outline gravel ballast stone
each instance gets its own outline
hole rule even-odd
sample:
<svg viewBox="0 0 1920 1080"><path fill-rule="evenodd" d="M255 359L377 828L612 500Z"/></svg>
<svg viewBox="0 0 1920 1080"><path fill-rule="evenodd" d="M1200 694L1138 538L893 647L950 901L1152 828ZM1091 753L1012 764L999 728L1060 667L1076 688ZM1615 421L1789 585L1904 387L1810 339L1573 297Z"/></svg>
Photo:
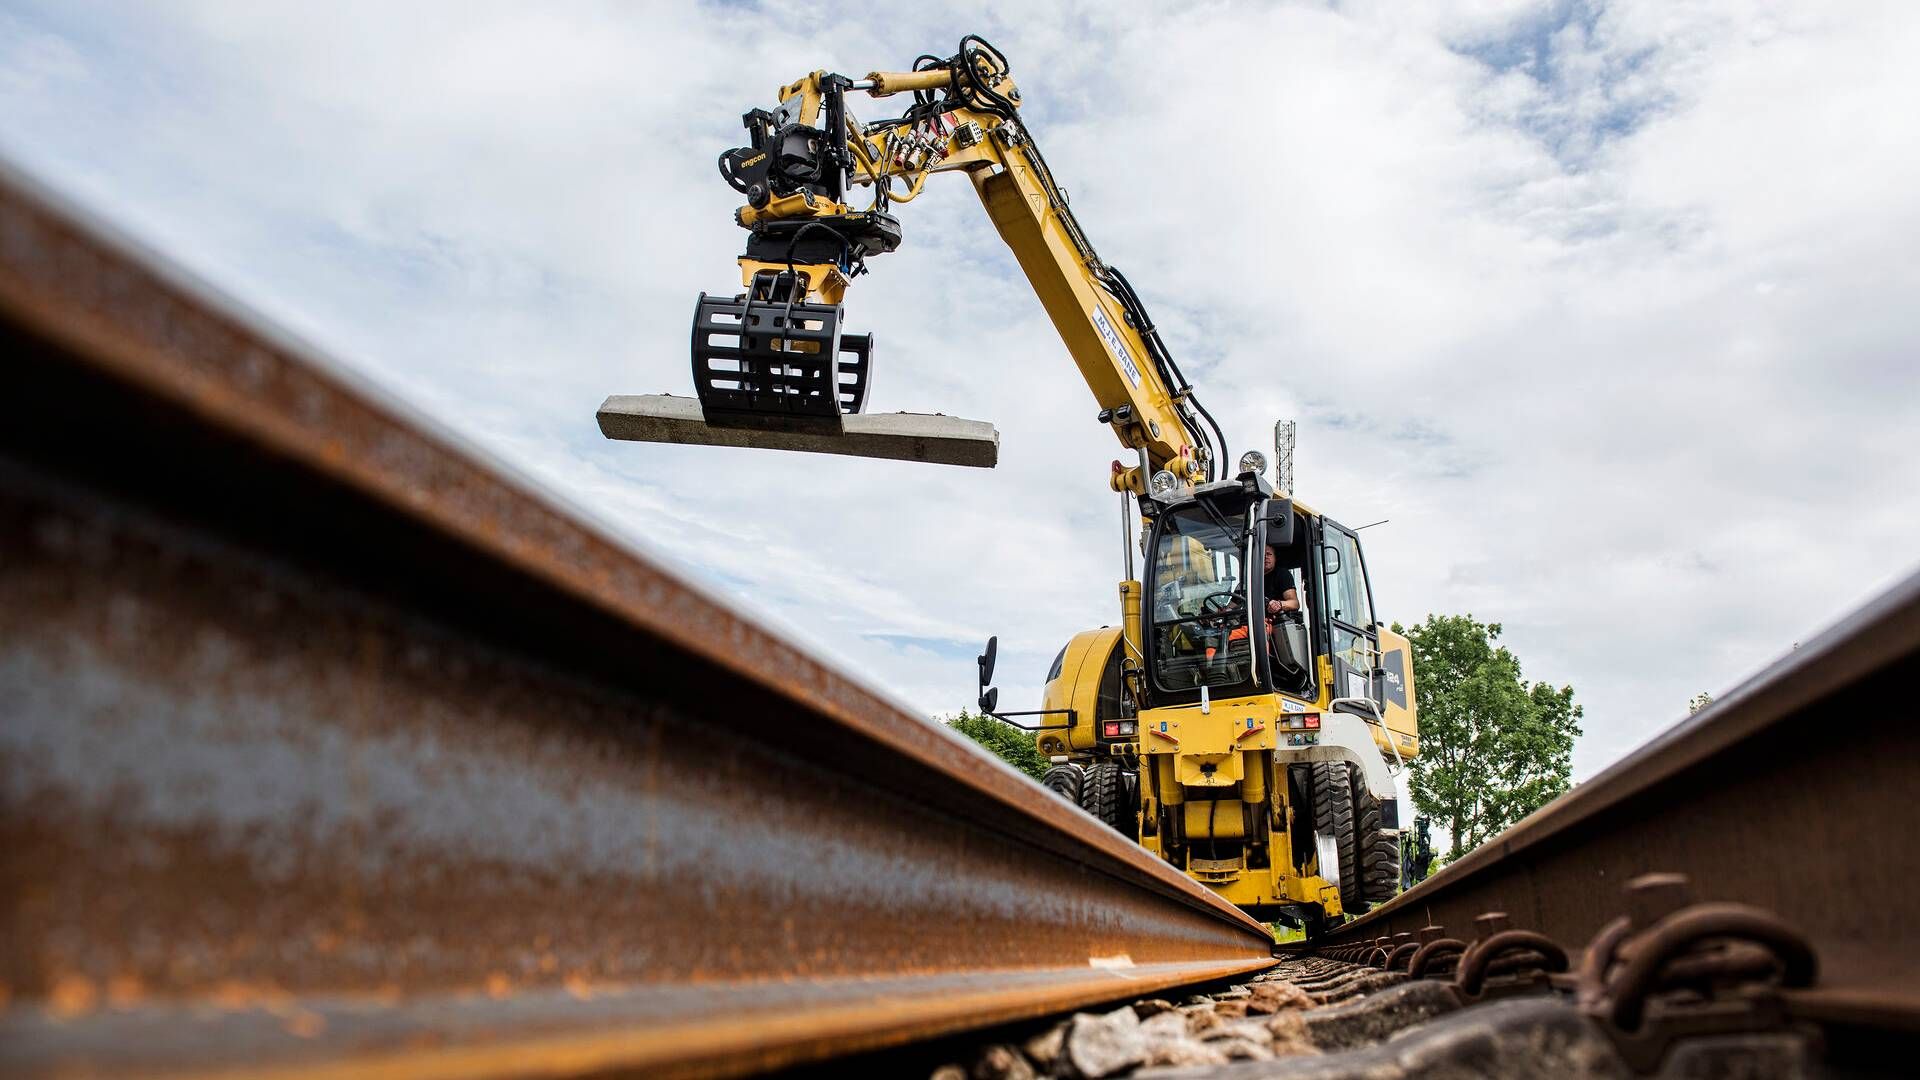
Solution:
<svg viewBox="0 0 1920 1080"><path fill-rule="evenodd" d="M1108 1077L1139 1065L1145 1059L1146 1045L1140 1031L1141 1022L1130 1006L1099 1015L1084 1013L1073 1016L1066 1037L1066 1059L1079 1076L1092 1080Z"/></svg>

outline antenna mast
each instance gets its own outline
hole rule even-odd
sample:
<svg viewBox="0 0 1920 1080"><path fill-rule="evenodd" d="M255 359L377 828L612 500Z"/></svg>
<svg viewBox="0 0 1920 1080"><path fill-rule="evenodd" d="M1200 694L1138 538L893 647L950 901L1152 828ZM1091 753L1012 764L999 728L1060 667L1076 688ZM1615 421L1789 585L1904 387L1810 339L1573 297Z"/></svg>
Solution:
<svg viewBox="0 0 1920 1080"><path fill-rule="evenodd" d="M1274 432L1274 463L1275 475L1274 484L1276 492L1290 496L1294 490L1294 457L1296 424L1291 420L1276 421Z"/></svg>

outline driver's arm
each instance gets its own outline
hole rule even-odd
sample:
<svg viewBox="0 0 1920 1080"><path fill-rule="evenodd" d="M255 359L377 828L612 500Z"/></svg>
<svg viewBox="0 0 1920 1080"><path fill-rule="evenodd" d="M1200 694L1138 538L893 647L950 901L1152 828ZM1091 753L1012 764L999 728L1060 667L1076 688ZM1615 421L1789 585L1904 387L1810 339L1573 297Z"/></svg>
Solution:
<svg viewBox="0 0 1920 1080"><path fill-rule="evenodd" d="M1284 611L1297 611L1299 607L1297 589L1287 589L1279 600L1270 599L1267 604L1267 610L1269 614L1278 614Z"/></svg>

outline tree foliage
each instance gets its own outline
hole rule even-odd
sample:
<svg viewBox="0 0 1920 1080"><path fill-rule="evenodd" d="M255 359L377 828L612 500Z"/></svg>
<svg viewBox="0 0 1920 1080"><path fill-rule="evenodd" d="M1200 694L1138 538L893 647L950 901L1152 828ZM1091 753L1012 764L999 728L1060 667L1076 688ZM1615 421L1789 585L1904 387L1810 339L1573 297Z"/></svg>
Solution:
<svg viewBox="0 0 1920 1080"><path fill-rule="evenodd" d="M1041 779L1049 766L1048 761L1037 752L1033 735L992 717L965 711L944 720L946 724L1036 780Z"/></svg>
<svg viewBox="0 0 1920 1080"><path fill-rule="evenodd" d="M1703 691L1694 696L1690 701L1688 707L1689 716L1696 713L1713 702L1713 698L1710 693Z"/></svg>
<svg viewBox="0 0 1920 1080"><path fill-rule="evenodd" d="M1499 623L1480 623L1470 616L1429 616L1423 623L1403 631L1412 645L1421 744L1410 787L1417 809L1449 827L1451 861L1565 791L1570 785L1571 753L1584 709L1573 702L1574 688L1524 680L1519 660L1497 641L1502 629Z"/></svg>

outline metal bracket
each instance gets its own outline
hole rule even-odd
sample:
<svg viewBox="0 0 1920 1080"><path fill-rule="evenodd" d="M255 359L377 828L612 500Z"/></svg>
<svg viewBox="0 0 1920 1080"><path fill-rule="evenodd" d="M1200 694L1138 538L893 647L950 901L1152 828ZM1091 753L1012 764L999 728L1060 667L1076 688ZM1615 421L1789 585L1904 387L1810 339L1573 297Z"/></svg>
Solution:
<svg viewBox="0 0 1920 1080"><path fill-rule="evenodd" d="M1070 730L1077 725L1077 710L1070 709L1036 710L1005 713L988 711L983 714L1027 731ZM1031 716L1063 714L1068 715L1068 722L1063 725L1026 725L1007 718L1014 716Z"/></svg>

